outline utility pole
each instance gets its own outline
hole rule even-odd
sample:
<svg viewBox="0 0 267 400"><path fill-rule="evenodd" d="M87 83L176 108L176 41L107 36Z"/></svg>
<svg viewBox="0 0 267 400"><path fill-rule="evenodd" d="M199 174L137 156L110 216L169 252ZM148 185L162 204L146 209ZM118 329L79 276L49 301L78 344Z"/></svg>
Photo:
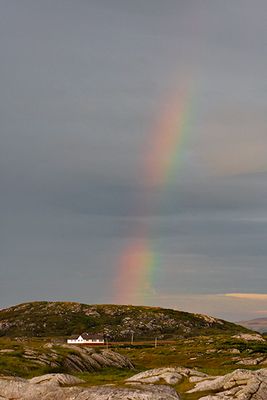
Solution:
<svg viewBox="0 0 267 400"><path fill-rule="evenodd" d="M106 348L108 349L109 348L108 339L106 336Z"/></svg>
<svg viewBox="0 0 267 400"><path fill-rule="evenodd" d="M157 345L157 337L155 337L155 342L154 346L156 349Z"/></svg>

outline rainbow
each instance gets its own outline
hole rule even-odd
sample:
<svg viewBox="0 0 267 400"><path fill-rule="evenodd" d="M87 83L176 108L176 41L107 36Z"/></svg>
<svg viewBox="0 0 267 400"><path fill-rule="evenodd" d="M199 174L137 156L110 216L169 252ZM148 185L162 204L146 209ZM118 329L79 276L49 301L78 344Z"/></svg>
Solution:
<svg viewBox="0 0 267 400"><path fill-rule="evenodd" d="M147 147L151 149L147 151L146 158L145 172L146 182L148 186L154 185L159 188L168 187L169 184L174 176L182 151L189 125L189 115L191 115L192 109L192 103L189 89L185 91L176 93L176 94L165 101L161 111L159 120L156 123L152 133L149 145Z"/></svg>
<svg viewBox="0 0 267 400"><path fill-rule="evenodd" d="M148 223L149 215L146 215L146 211L150 205L155 203L152 197L155 191L166 192L171 183L175 177L181 157L190 123L189 117L191 113L192 103L189 89L180 91L169 97L164 103L149 136L143 170L143 181L145 204L139 205L139 209L143 215L134 227L131 241L122 252L119 261L119 268L115 283L115 302L122 304L144 304L146 297L154 293L153 278L157 269L160 265L160 260L158 252L154 250L153 245L152 233Z"/></svg>

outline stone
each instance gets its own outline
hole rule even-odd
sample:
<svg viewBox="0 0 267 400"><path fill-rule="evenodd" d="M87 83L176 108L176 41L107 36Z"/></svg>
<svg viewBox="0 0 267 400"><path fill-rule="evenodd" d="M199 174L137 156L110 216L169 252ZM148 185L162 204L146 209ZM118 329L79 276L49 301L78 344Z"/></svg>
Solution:
<svg viewBox="0 0 267 400"><path fill-rule="evenodd" d="M160 380L164 380L167 384L172 384L170 385L176 384L182 381L183 377L180 372L178 372L176 368L157 368L159 369L154 369L143 372L140 373L126 380L126 382L130 382L151 383L156 383L162 381Z"/></svg>
<svg viewBox="0 0 267 400"><path fill-rule="evenodd" d="M107 367L111 367L133 369L134 366L128 358L114 351L101 348L102 349L98 349L82 346L72 346L64 344L54 345L51 343L47 343L38 349L25 346L21 357L26 360L39 366L39 365L51 368L57 368L70 373L75 372L92 372ZM0 353L6 353L13 352L13 349L2 349ZM60 348L68 349L70 351L65 351L63 356Z"/></svg>
<svg viewBox="0 0 267 400"><path fill-rule="evenodd" d="M241 359L241 360L237 362L237 364L242 365L246 365L250 366L253 365L257 365L264 362L266 359L266 357L264 356L259 356L261 357L253 358L247 358Z"/></svg>
<svg viewBox="0 0 267 400"><path fill-rule="evenodd" d="M215 391L216 393L199 398L199 400L267 400L267 369L263 369L256 371L243 370L239 369L224 376L210 378L209 380L203 380L200 382L196 383L195 387L186 393L195 393L205 391Z"/></svg>
<svg viewBox="0 0 267 400"><path fill-rule="evenodd" d="M0 400L7 400L14 399L19 400L75 400L154 400L180 400L179 396L174 389L166 385L149 385L151 384L119 387L109 385L105 386L88 387L76 386L84 381L70 375L62 374L49 374L28 380L19 378L9 377L0 377Z"/></svg>
<svg viewBox="0 0 267 400"><path fill-rule="evenodd" d="M14 349L2 349L1 351L0 349L0 353L11 353L15 351Z"/></svg>
<svg viewBox="0 0 267 400"><path fill-rule="evenodd" d="M27 381L31 384L48 384L46 383L62 386L71 386L78 385L85 382L83 380L68 374L53 373L51 374L46 374L41 376L35 377Z"/></svg>
<svg viewBox="0 0 267 400"><path fill-rule="evenodd" d="M180 367L166 367L164 368L160 368L148 370L135 375L127 379L126 382L152 383L156 383L161 382L163 379L167 384L172 385L179 383L183 380L184 377L190 377L190 379L207 379L208 375L199 371L192 369Z"/></svg>
<svg viewBox="0 0 267 400"><path fill-rule="evenodd" d="M189 378L189 382L192 383L200 382L207 379L216 379L213 377L204 377L192 376L190 377Z"/></svg>
<svg viewBox="0 0 267 400"><path fill-rule="evenodd" d="M239 349L235 348L231 349L229 352L232 354L240 354L241 353Z"/></svg>
<svg viewBox="0 0 267 400"><path fill-rule="evenodd" d="M246 341L254 341L265 342L265 340L261 335L256 333L255 334L251 334L241 333L240 334L232 336L232 338L238 339Z"/></svg>

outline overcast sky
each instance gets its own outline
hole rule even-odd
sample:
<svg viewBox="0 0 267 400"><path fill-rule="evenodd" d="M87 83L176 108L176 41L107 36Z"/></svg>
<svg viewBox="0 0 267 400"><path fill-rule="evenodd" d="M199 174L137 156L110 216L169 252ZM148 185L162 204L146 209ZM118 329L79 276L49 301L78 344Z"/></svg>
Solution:
<svg viewBox="0 0 267 400"><path fill-rule="evenodd" d="M70 300L88 303L114 303L114 282L119 272L118 261L123 250L132 239L131 228L142 218L151 227L151 234L160 263L153 277L153 290L147 295L144 303L205 313L233 320L267 315L267 305L267 239L267 2L263 0L75 0L0 0L0 119L1 123L0 140L0 307L30 300ZM159 206L143 214L137 211L144 192L141 164L148 152L147 145L154 124L168 94L179 90L185 80L190 81L193 105L186 143L183 148L179 167L165 192ZM159 194L150 192L151 202ZM224 294L243 293L241 297ZM246 293L263 295L252 297Z"/></svg>

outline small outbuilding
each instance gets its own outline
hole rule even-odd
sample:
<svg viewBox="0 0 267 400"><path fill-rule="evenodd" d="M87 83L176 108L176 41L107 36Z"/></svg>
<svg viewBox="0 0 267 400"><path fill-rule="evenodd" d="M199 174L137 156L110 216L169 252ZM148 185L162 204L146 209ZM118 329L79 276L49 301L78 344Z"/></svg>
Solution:
<svg viewBox="0 0 267 400"><path fill-rule="evenodd" d="M104 338L104 336L100 334L94 334L84 333L82 334L77 336L73 338L67 340L67 343L70 344L83 344L98 345L102 345L105 343Z"/></svg>

